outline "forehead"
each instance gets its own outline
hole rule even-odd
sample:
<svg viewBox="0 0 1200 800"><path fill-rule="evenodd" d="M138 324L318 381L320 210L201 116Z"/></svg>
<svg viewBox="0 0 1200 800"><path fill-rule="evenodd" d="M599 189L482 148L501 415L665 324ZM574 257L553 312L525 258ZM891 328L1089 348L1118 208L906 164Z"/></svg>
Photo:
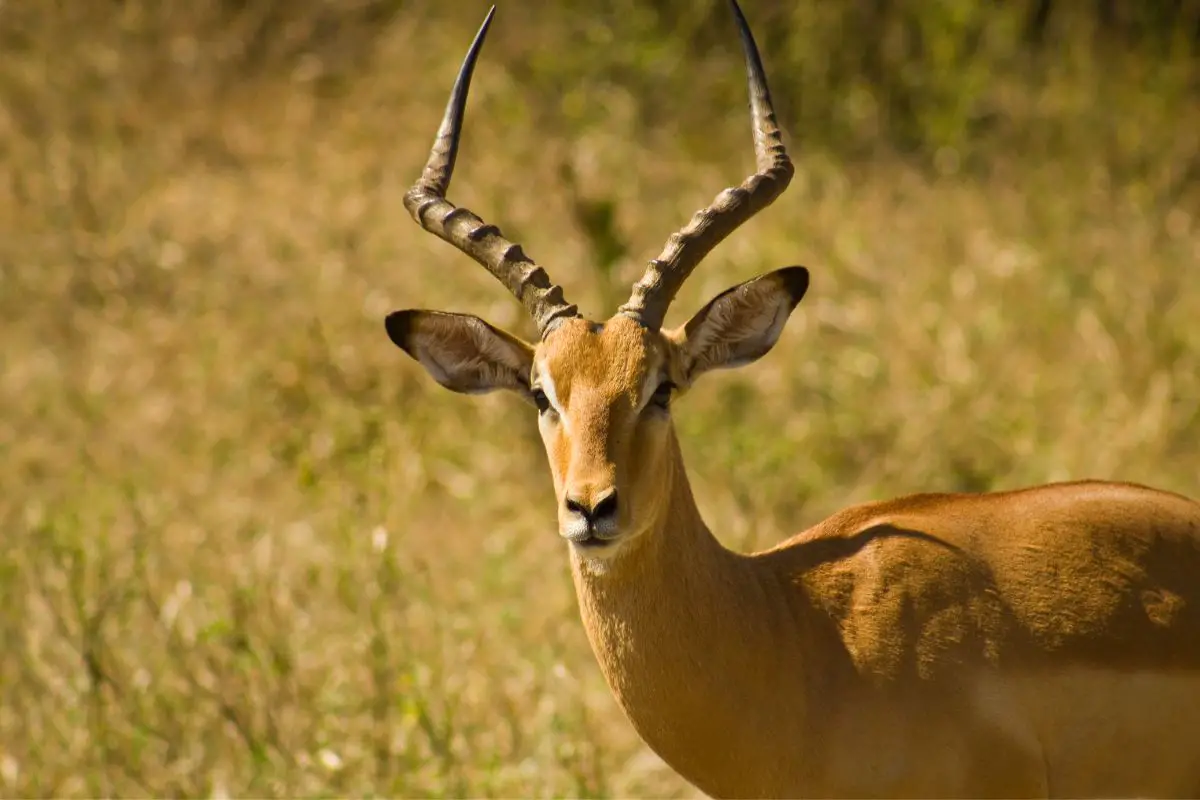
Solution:
<svg viewBox="0 0 1200 800"><path fill-rule="evenodd" d="M572 384L582 384L594 387L609 387L613 390L639 392L648 374L657 374L662 365L664 356L661 336L648 330L632 319L619 315L600 325L581 319L574 319L564 322L538 347L534 370L535 376L550 377L561 393Z"/></svg>

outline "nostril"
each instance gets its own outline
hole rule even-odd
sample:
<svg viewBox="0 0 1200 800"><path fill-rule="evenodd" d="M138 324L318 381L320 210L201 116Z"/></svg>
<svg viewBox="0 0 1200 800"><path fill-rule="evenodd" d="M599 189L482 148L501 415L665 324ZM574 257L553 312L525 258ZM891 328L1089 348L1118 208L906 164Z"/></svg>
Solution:
<svg viewBox="0 0 1200 800"><path fill-rule="evenodd" d="M567 510L578 515L590 520L591 515L586 505L579 501L571 497L567 497L564 502Z"/></svg>
<svg viewBox="0 0 1200 800"><path fill-rule="evenodd" d="M597 520L616 516L618 509L617 491L614 489L605 496L593 507L591 515L592 519Z"/></svg>
<svg viewBox="0 0 1200 800"><path fill-rule="evenodd" d="M618 509L616 491L612 490L591 507L585 502L577 498L569 497L564 498L564 507L570 512L580 516L588 522L593 523L608 518L615 517Z"/></svg>

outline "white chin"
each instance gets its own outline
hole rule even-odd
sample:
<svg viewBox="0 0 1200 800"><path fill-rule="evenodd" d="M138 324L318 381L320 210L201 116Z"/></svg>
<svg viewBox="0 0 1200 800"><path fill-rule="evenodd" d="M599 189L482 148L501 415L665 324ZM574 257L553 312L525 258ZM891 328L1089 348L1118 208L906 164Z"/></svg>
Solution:
<svg viewBox="0 0 1200 800"><path fill-rule="evenodd" d="M602 574L616 557L624 550L624 539L607 542L603 544L582 544L571 542L569 545L572 556L578 560L583 567L596 574Z"/></svg>

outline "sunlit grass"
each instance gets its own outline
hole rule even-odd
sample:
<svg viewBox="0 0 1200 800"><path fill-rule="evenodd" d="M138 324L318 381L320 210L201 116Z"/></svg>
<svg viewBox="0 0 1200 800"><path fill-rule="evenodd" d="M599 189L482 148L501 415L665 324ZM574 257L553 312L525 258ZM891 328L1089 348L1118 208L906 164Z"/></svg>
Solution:
<svg viewBox="0 0 1200 800"><path fill-rule="evenodd" d="M0 374L0 517L8 534L1 552L0 783L5 795L695 795L641 744L608 695L579 624L534 421L526 406L508 397L465 398L441 390L385 339L382 317L410 305L471 312L528 335L519 307L484 271L411 223L400 200L423 160L460 50L476 20L398 14L375 43L374 59L329 83L265 70L219 91L197 77L138 78L134 94L81 89L82 61L54 60L80 30L66 25L3 68L0 131L0 308L5 318ZM794 262L813 269L813 287L774 353L752 368L707 379L675 411L702 510L726 544L764 547L850 502L921 490L986 490L1065 478L1114 477L1200 494L1200 223L1185 150L1163 152L1136 178L1109 171L1093 151L996 151L986 169L923 170L890 156L849 163L794 130L799 176L783 199L716 251L679 296L675 319L734 282ZM606 316L668 234L752 162L742 105L706 112L703 85L678 98L678 122L641 123L628 85L597 97L605 112L560 122L546 75L525 74L529 46L501 27L487 67L481 67L452 197L519 238L590 316ZM700 61L718 97L736 96L738 67L719 53ZM1130 92L1128 109L1187 129L1182 108ZM588 228L587 204L610 207L609 229ZM557 17L546 23L547 48L567 46ZM605 235L610 246L611 274L594 268Z"/></svg>

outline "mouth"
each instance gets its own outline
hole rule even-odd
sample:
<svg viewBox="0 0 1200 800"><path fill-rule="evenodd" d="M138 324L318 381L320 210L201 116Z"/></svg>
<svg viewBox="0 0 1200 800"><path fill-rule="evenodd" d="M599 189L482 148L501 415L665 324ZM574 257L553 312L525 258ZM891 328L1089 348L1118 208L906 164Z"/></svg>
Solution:
<svg viewBox="0 0 1200 800"><path fill-rule="evenodd" d="M585 549L598 549L606 547L613 543L615 539L603 538L592 533L588 533L585 537L578 539L573 539L569 540L573 546Z"/></svg>
<svg viewBox="0 0 1200 800"><path fill-rule="evenodd" d="M574 547L585 550L601 550L614 544L619 537L618 535L601 535L592 527L580 530L574 530L561 534L566 541Z"/></svg>

